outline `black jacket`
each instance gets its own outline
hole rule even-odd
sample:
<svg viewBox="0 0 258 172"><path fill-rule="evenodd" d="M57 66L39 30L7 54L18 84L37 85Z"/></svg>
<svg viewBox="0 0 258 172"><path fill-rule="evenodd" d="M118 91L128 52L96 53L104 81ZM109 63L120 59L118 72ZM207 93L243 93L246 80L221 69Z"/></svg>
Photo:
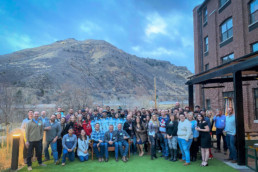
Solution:
<svg viewBox="0 0 258 172"><path fill-rule="evenodd" d="M170 120L166 122L166 132L169 136L173 135L171 136L177 136L178 124L178 122L177 121L173 121L173 122L174 123L170 124Z"/></svg>
<svg viewBox="0 0 258 172"><path fill-rule="evenodd" d="M132 129L132 130L129 129L130 125L128 121L127 121L124 123L123 130L125 130L131 138L135 135L134 126L134 122L132 122L132 127L131 125Z"/></svg>
<svg viewBox="0 0 258 172"><path fill-rule="evenodd" d="M115 131L112 132L112 139L110 139L110 131L107 131L104 136L104 142L108 143L110 140L114 142L118 141L117 140L117 132Z"/></svg>

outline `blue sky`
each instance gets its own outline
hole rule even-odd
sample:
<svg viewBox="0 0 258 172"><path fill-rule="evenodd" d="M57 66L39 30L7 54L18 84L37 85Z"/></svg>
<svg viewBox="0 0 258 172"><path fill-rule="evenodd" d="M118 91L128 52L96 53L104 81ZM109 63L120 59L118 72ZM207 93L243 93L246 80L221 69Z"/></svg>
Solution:
<svg viewBox="0 0 258 172"><path fill-rule="evenodd" d="M0 55L11 53L18 50L35 47L52 43L58 40L63 40L69 38L74 38L78 40L94 39L105 40L128 53L141 57L146 57L169 61L173 64L182 66L186 66L194 73L194 55L193 32L193 16L192 11L194 7L202 3L204 0L0 0Z"/></svg>

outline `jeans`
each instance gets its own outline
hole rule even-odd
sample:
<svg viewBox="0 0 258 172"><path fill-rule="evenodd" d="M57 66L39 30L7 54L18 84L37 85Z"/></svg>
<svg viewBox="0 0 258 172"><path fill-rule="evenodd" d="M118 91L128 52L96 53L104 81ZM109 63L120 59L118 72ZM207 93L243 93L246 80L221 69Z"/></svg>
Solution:
<svg viewBox="0 0 258 172"><path fill-rule="evenodd" d="M58 155L58 159L60 159L62 154L62 139L60 138L58 139L57 140L57 147Z"/></svg>
<svg viewBox="0 0 258 172"><path fill-rule="evenodd" d="M230 152L229 157L229 158L233 160L237 160L237 153L235 145L235 136L233 135L227 134L226 137L228 147Z"/></svg>
<svg viewBox="0 0 258 172"><path fill-rule="evenodd" d="M103 142L99 144L100 152L98 149L97 144L99 143L93 143L93 147L94 153L95 153L97 158L103 158L104 153L105 149L105 142L104 144Z"/></svg>
<svg viewBox="0 0 258 172"><path fill-rule="evenodd" d="M65 154L63 150L62 162L63 163L67 162L66 161L66 157L68 157L69 161L74 161L75 159L75 155L74 151L70 152L68 152L67 149ZM66 149L62 149L64 150Z"/></svg>
<svg viewBox="0 0 258 172"><path fill-rule="evenodd" d="M88 155L84 156L78 156L78 157L81 162L88 161L88 157L89 159Z"/></svg>
<svg viewBox="0 0 258 172"><path fill-rule="evenodd" d="M169 149L177 149L177 136L173 136L172 138L166 140L168 140L168 145Z"/></svg>
<svg viewBox="0 0 258 172"><path fill-rule="evenodd" d="M31 159L33 155L34 149L35 147L37 159L39 164L42 164L42 156L41 141L42 140L38 141L29 142L29 145L27 157L27 165L30 166L32 165Z"/></svg>
<svg viewBox="0 0 258 172"><path fill-rule="evenodd" d="M193 157L197 158L197 154L199 149L199 144L200 146L199 142L199 138L194 138L191 145L190 150L190 156Z"/></svg>
<svg viewBox="0 0 258 172"><path fill-rule="evenodd" d="M115 142L111 145L109 143L105 143L105 157L108 158L109 157L108 152L108 147L115 147L115 158L118 158L118 154L119 150L118 148L118 144L119 143Z"/></svg>
<svg viewBox="0 0 258 172"><path fill-rule="evenodd" d="M165 138L166 134L161 134L160 132L159 136L161 141L162 153L162 155L166 157L169 155L168 142L167 138Z"/></svg>
<svg viewBox="0 0 258 172"><path fill-rule="evenodd" d="M222 150L220 149L221 141L221 136L223 140L223 147L224 151L227 151L227 146L226 139L223 133L223 130L225 129L218 129L217 127L216 131L217 143L217 150Z"/></svg>
<svg viewBox="0 0 258 172"><path fill-rule="evenodd" d="M184 140L186 139L178 138L179 147L180 147L182 154L182 160L184 160L187 162L185 163L190 163L190 149L192 141L192 139L187 140L189 141Z"/></svg>
<svg viewBox="0 0 258 172"><path fill-rule="evenodd" d="M126 140L121 140L123 141L118 141L118 143L117 141L118 147L120 151L121 156L126 156L128 153L129 144L128 143ZM123 145L125 147L123 151Z"/></svg>
<svg viewBox="0 0 258 172"><path fill-rule="evenodd" d="M149 137L151 144L151 156L155 156L156 154L156 142L157 138L152 136L153 135L149 135Z"/></svg>
<svg viewBox="0 0 258 172"><path fill-rule="evenodd" d="M132 153L136 153L137 151L136 141L137 142L136 136L133 136L133 138L131 140L133 144L131 144L131 149L129 150L132 150Z"/></svg>
<svg viewBox="0 0 258 172"><path fill-rule="evenodd" d="M49 154L48 148L50 144L52 152L53 153L54 161L55 163L58 159L57 144L57 142L53 143L51 142L53 141L46 141L46 144L44 149L45 157L46 159L50 159Z"/></svg>

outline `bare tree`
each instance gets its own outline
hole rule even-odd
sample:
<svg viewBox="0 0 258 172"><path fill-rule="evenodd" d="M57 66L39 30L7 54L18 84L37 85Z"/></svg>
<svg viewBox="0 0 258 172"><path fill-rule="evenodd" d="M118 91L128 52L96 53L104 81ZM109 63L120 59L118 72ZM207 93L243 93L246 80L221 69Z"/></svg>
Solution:
<svg viewBox="0 0 258 172"><path fill-rule="evenodd" d="M0 109L2 112L2 118L3 116L2 122L4 122L7 126L12 118L12 110L14 103L14 91L12 87L9 87L9 85L5 83L1 83L0 86Z"/></svg>

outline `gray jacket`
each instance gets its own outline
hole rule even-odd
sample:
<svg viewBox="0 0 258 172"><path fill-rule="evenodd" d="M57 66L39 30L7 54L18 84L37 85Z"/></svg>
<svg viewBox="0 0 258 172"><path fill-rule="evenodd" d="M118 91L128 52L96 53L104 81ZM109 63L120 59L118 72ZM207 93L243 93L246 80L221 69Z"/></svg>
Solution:
<svg viewBox="0 0 258 172"><path fill-rule="evenodd" d="M49 121L44 123L44 128L47 127L51 126L51 129L46 131L46 141L51 142L56 136L60 137L61 133L61 127L59 122L55 122L51 124Z"/></svg>
<svg viewBox="0 0 258 172"><path fill-rule="evenodd" d="M107 131L104 136L104 142L108 143L109 140L110 142L110 140L114 142L118 141L117 140L117 138L116 131L113 131L112 134L112 138L110 138L110 131Z"/></svg>

